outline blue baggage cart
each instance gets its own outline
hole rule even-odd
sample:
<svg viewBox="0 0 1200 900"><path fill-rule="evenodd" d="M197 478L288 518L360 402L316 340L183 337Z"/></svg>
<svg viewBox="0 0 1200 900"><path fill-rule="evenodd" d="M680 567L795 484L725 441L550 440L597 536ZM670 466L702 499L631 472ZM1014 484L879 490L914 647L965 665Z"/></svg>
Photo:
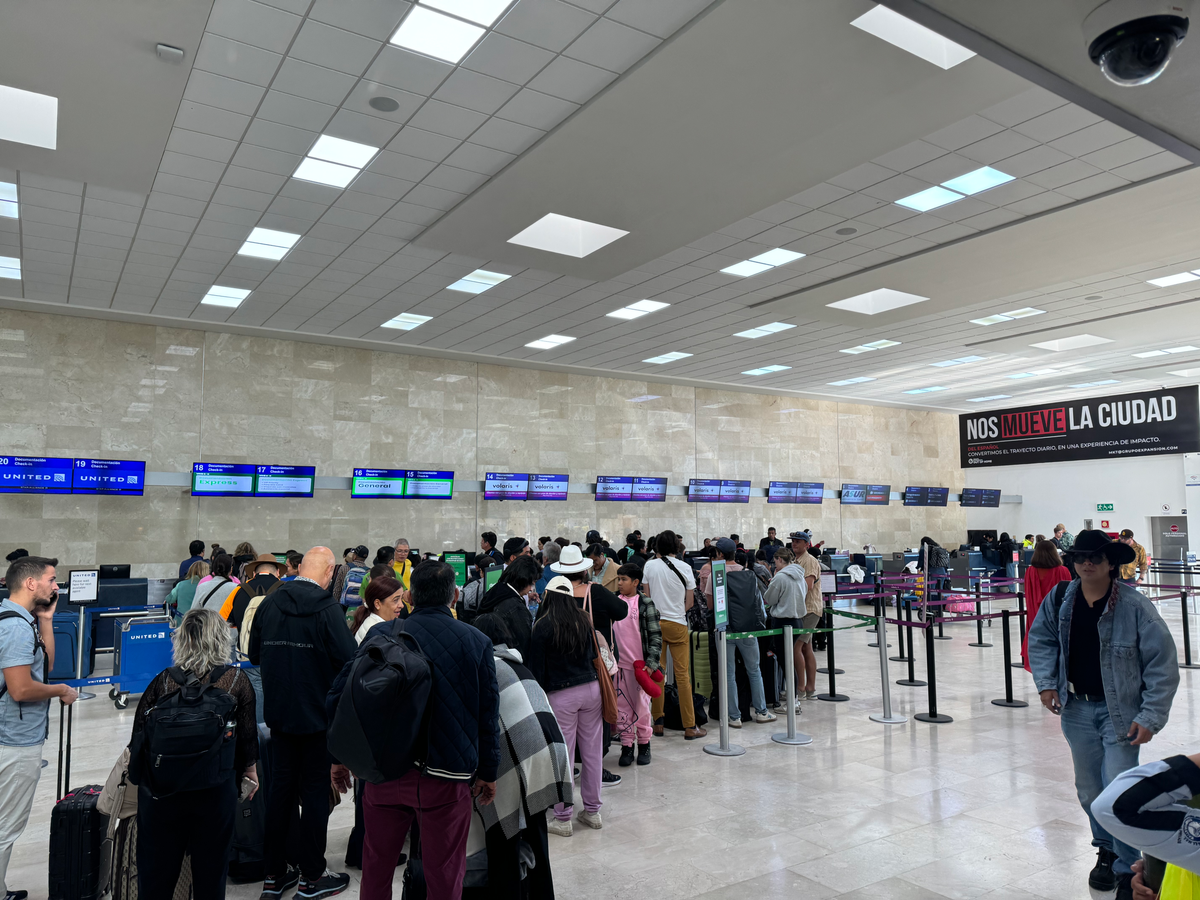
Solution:
<svg viewBox="0 0 1200 900"><path fill-rule="evenodd" d="M130 693L141 693L162 670L173 665L172 629L170 620L166 615L130 619L121 625L114 663L113 686L108 694L118 709L126 709Z"/></svg>

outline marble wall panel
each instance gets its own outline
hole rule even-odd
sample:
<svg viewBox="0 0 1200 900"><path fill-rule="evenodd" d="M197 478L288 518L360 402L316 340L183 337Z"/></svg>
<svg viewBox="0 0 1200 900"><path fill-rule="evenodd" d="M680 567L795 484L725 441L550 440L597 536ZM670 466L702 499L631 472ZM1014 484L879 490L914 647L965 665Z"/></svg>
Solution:
<svg viewBox="0 0 1200 900"><path fill-rule="evenodd" d="M640 474L666 477L679 487L694 477L750 478L757 488L772 479L818 481L835 488L844 480L962 487L955 418L951 415L498 366L299 342L0 310L0 452L145 458L151 472L188 472L193 461L250 461L316 465L319 475L346 476L355 465L454 469L458 480L482 480L487 470L569 473L576 484L594 482L598 475ZM634 527L648 535L671 527L693 547L705 536L738 532L751 544L773 524L781 533L809 526L832 545L898 547L929 533L944 543L956 543L966 524L961 510L772 505L757 497L744 505L689 504L678 494L659 504L597 503L591 494L571 494L566 502L499 503L462 491L451 501L353 501L345 491L318 490L313 499L260 501L191 497L186 487L149 487L143 498L0 496L0 546L59 556L69 566L129 561L141 576L171 577L193 537L230 547L247 538L262 552L364 543L373 549L403 536L424 550L473 549L484 529L531 538L546 534L581 540L587 529L598 528L617 546Z"/></svg>

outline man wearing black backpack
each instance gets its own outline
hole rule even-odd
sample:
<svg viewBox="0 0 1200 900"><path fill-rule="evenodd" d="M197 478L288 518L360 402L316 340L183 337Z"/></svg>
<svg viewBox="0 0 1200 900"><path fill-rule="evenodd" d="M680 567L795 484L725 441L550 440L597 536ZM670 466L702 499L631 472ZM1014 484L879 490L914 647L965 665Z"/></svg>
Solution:
<svg viewBox="0 0 1200 900"><path fill-rule="evenodd" d="M316 546L305 554L296 579L280 585L259 604L251 626L248 657L261 670L265 721L272 733L273 767L266 821L266 877L261 900L274 900L299 881L296 897L305 900L335 896L348 888L350 875L327 870L325 856L332 765L327 751L325 699L334 678L358 649L344 619L344 612L329 593L335 562L331 549ZM299 847L286 846L289 824L298 802L302 804ZM289 850L299 857L299 872L287 866L286 857Z"/></svg>

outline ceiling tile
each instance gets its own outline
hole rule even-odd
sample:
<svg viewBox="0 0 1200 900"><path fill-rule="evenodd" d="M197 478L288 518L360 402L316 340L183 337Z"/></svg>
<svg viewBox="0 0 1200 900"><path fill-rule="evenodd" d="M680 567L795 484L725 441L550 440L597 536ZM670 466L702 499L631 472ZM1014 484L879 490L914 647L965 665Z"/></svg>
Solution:
<svg viewBox="0 0 1200 900"><path fill-rule="evenodd" d="M167 150L190 156L222 162L227 162L237 147L237 141L175 127L172 130L166 146Z"/></svg>
<svg viewBox="0 0 1200 900"><path fill-rule="evenodd" d="M1183 167L1187 165L1185 161L1171 153L1164 151L1159 153L1111 170L1113 174L1131 181L1138 181L1154 177Z"/></svg>
<svg viewBox="0 0 1200 900"><path fill-rule="evenodd" d="M232 164L248 168L290 177L302 159L301 155L288 153L248 144L243 144L233 158Z"/></svg>
<svg viewBox="0 0 1200 900"><path fill-rule="evenodd" d="M1027 176L1027 180L1042 187L1049 189L1054 189L1102 173L1097 168L1077 159L1069 159L1067 161Z"/></svg>
<svg viewBox="0 0 1200 900"><path fill-rule="evenodd" d="M518 0L518 3L494 26L497 32L558 52L563 50L595 21L596 16L557 0Z"/></svg>
<svg viewBox="0 0 1200 900"><path fill-rule="evenodd" d="M309 15L311 19L375 39L390 38L409 9L410 4L393 0L355 0L351 3L344 0L316 0Z"/></svg>
<svg viewBox="0 0 1200 900"><path fill-rule="evenodd" d="M290 57L357 76L362 74L383 45L381 40L374 40L309 19L302 27L288 53Z"/></svg>
<svg viewBox="0 0 1200 900"><path fill-rule="evenodd" d="M1074 104L1067 104L1013 127L1013 130L1039 141L1048 142L1100 122L1100 117Z"/></svg>
<svg viewBox="0 0 1200 900"><path fill-rule="evenodd" d="M514 154L498 151L469 142L462 145L446 159L446 164L486 175L493 175L515 158Z"/></svg>
<svg viewBox="0 0 1200 900"><path fill-rule="evenodd" d="M187 100L181 103L175 122L178 127L219 137L239 139L245 131L250 119L246 116Z"/></svg>
<svg viewBox="0 0 1200 900"><path fill-rule="evenodd" d="M989 108L980 113L983 117L1007 127L1011 127L1064 105L1067 101L1048 91L1038 87L1034 87L1020 94Z"/></svg>
<svg viewBox="0 0 1200 900"><path fill-rule="evenodd" d="M534 128L549 131L577 109L579 105L527 88L522 90L496 114L501 118Z"/></svg>
<svg viewBox="0 0 1200 900"><path fill-rule="evenodd" d="M490 115L500 109L519 89L517 85L488 76L460 68L453 73L442 85L434 95L435 99Z"/></svg>
<svg viewBox="0 0 1200 900"><path fill-rule="evenodd" d="M279 53L286 51L298 26L302 22L301 18L252 0L216 0L208 19L206 31Z"/></svg>
<svg viewBox="0 0 1200 900"><path fill-rule="evenodd" d="M1004 130L1004 126L977 115L973 115L937 131L926 138L927 142L951 151L957 150Z"/></svg>
<svg viewBox="0 0 1200 900"><path fill-rule="evenodd" d="M196 178L204 181L217 182L220 178L225 169L225 162L203 159L168 150L164 153L160 164L159 171Z"/></svg>
<svg viewBox="0 0 1200 900"><path fill-rule="evenodd" d="M280 54L211 33L207 33L202 40L194 61L194 68L264 87L269 84L274 76L282 58Z"/></svg>
<svg viewBox="0 0 1200 900"><path fill-rule="evenodd" d="M562 99L581 104L592 98L596 93L618 77L612 72L561 56L549 64L543 71L530 82L530 87Z"/></svg>
<svg viewBox="0 0 1200 900"><path fill-rule="evenodd" d="M355 77L343 72L288 57L284 62L271 86L275 90L329 104L340 105L355 83Z"/></svg>
<svg viewBox="0 0 1200 900"><path fill-rule="evenodd" d="M397 127L408 119L421 105L426 100L422 95L403 90L363 78L345 100L344 108L356 112L396 123ZM370 106L370 100L377 97L387 97L399 104L396 110L389 112L382 112Z"/></svg>
<svg viewBox="0 0 1200 900"><path fill-rule="evenodd" d="M1160 152L1160 148L1140 137L1132 137L1108 147L1082 156L1085 162L1103 169L1112 169L1153 155Z"/></svg>
<svg viewBox="0 0 1200 900"><path fill-rule="evenodd" d="M400 129L400 122L363 114L346 109L340 109L323 131L337 137L376 147L386 146Z"/></svg>
<svg viewBox="0 0 1200 900"><path fill-rule="evenodd" d="M423 181L422 185L439 188L464 194L470 193L487 181L488 176L449 165L443 164L436 169ZM422 202L417 199L413 202Z"/></svg>
<svg viewBox="0 0 1200 900"><path fill-rule="evenodd" d="M564 51L564 55L614 72L623 72L650 52L662 42L658 38L602 17L596 22Z"/></svg>
<svg viewBox="0 0 1200 900"><path fill-rule="evenodd" d="M212 184L182 176L159 173L155 179L154 189L184 197L200 200L207 200L212 196L214 188Z"/></svg>
<svg viewBox="0 0 1200 900"><path fill-rule="evenodd" d="M471 137L471 143L513 154L520 154L538 140L546 132L497 117L492 117L479 128Z"/></svg>
<svg viewBox="0 0 1200 900"><path fill-rule="evenodd" d="M394 178L376 171L364 171L355 181L354 188L358 191L393 200L399 200L414 186L414 182L398 178Z"/></svg>
<svg viewBox="0 0 1200 900"><path fill-rule="evenodd" d="M431 99L411 118L408 124L413 127L451 137L462 139L470 135L487 117L481 113Z"/></svg>
<svg viewBox="0 0 1200 900"><path fill-rule="evenodd" d="M553 52L525 43L495 32L489 32L461 64L463 68L479 72L516 84L525 84L555 57Z"/></svg>
<svg viewBox="0 0 1200 900"><path fill-rule="evenodd" d="M1102 193L1128 186L1129 182L1109 172L1099 172L1101 173L1071 183L1056 187L1057 191L1075 200L1079 200Z"/></svg>
<svg viewBox="0 0 1200 900"><path fill-rule="evenodd" d="M333 106L277 91L271 90L266 95L257 113L258 118L314 132L322 131L336 110Z"/></svg>
<svg viewBox="0 0 1200 900"><path fill-rule="evenodd" d="M452 138L413 127L410 125L403 128L394 140L389 143L387 149L394 152L436 162L441 161L460 144Z"/></svg>
<svg viewBox="0 0 1200 900"><path fill-rule="evenodd" d="M620 0L605 14L610 18L663 38L668 37L710 5L711 0L657 0L653 3L642 0Z"/></svg>
<svg viewBox="0 0 1200 900"><path fill-rule="evenodd" d="M386 45L375 61L365 73L365 77L372 81L397 87L411 92L429 96L454 69L453 65L416 54L391 45Z"/></svg>
<svg viewBox="0 0 1200 900"><path fill-rule="evenodd" d="M1132 136L1128 131L1110 122L1102 121L1052 141L1049 145L1076 158L1084 155L1118 143Z"/></svg>
<svg viewBox="0 0 1200 900"><path fill-rule="evenodd" d="M417 183L437 167L435 162L385 150L379 154L371 164L365 174L374 172L412 183Z"/></svg>
<svg viewBox="0 0 1200 900"><path fill-rule="evenodd" d="M290 173L271 173L257 169L236 165L230 167L222 181L222 185L249 189L269 193L276 193L281 189L288 179Z"/></svg>
<svg viewBox="0 0 1200 900"><path fill-rule="evenodd" d="M244 143L295 154L304 155L311 148L318 136L317 132L293 127L256 118L251 124L244 139Z"/></svg>
<svg viewBox="0 0 1200 900"><path fill-rule="evenodd" d="M918 140L878 157L873 160L876 164L898 172L903 172L944 155L945 150L933 144Z"/></svg>
<svg viewBox="0 0 1200 900"><path fill-rule="evenodd" d="M1067 155L1046 145L1040 145L1005 159L1003 163L1002 170L1008 174L1021 178L1070 160Z"/></svg>

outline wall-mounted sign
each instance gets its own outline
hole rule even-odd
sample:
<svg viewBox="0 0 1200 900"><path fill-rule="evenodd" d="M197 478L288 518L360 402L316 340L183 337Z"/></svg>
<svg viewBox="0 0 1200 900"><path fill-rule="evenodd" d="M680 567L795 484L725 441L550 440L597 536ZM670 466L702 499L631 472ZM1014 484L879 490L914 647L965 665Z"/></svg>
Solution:
<svg viewBox="0 0 1200 900"><path fill-rule="evenodd" d="M1109 503L1107 504L1098 503L1096 506L1096 512L1110 512L1114 511L1114 504Z"/></svg>
<svg viewBox="0 0 1200 900"><path fill-rule="evenodd" d="M1200 452L1200 389L1194 386L1020 407L983 413L960 415L960 463L963 467L1008 465L1163 454Z"/></svg>

